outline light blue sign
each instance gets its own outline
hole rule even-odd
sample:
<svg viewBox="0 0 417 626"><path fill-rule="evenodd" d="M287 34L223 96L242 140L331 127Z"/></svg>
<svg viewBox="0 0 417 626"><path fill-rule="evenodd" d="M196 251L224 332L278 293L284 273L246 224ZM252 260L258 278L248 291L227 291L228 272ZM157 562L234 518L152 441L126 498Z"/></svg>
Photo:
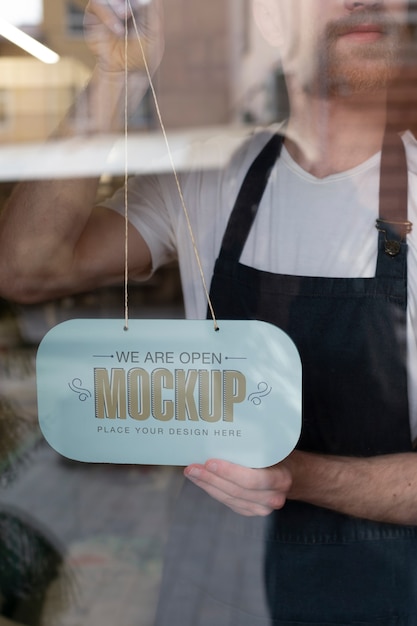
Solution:
<svg viewBox="0 0 417 626"><path fill-rule="evenodd" d="M291 339L276 326L258 321L219 321L219 331L215 330L212 320L131 320L127 332L121 320L89 319L67 321L50 330L40 344L37 356L37 380L39 421L44 437L58 453L71 459L86 462L129 464L184 465L204 462L210 458L224 459L250 467L268 467L284 459L296 445L301 430L302 374L299 354Z"/></svg>

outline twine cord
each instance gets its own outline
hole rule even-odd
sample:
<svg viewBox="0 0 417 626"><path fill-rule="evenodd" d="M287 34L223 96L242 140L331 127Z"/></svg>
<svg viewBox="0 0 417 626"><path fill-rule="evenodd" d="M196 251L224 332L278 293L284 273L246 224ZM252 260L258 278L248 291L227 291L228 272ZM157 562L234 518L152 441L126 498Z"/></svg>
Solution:
<svg viewBox="0 0 417 626"><path fill-rule="evenodd" d="M126 0L125 33L125 222L126 226L125 239L125 329L128 330L128 219L128 194L127 190L128 170L128 11L130 15L140 48L144 65L156 111L159 123L164 139L171 167L174 177L180 200L194 252L208 305L214 324L215 331L219 331L219 328L204 273L201 260L181 185L174 161L162 115L142 41L130 0Z"/></svg>
<svg viewBox="0 0 417 626"><path fill-rule="evenodd" d="M125 167L124 184L124 207L125 229L125 248L124 252L125 256L124 279L124 297L125 323L124 330L128 332L129 326L129 302L128 279L128 274L129 264L128 260L129 248L128 233L129 229L128 212L128 172L129 168L128 157L128 18L127 11L125 11L125 48L124 52L125 56L125 91L124 96L125 100L124 104L125 108L124 115L124 133L125 137L124 148Z"/></svg>

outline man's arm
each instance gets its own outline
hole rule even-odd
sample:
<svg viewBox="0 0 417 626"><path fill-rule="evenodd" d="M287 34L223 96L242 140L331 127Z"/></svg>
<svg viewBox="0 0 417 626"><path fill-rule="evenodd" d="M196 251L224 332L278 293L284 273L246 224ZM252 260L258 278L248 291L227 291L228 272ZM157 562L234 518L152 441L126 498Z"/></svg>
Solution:
<svg viewBox="0 0 417 626"><path fill-rule="evenodd" d="M245 468L223 461L211 460L203 466L195 464L185 469L185 475L211 495L237 512L246 516L265 515L283 507L287 499L298 500L347 514L376 521L417 525L417 456L413 453L408 453L366 458L335 457L295 451L283 462L271 468L257 470Z"/></svg>
<svg viewBox="0 0 417 626"><path fill-rule="evenodd" d="M89 179L69 180L44 181L19 185L0 218L0 294L4 298L23 303L39 302L120 282L124 274L125 227L123 217L109 209L93 208L98 181ZM144 240L134 227L129 226L129 265L131 278L149 274L151 263L150 252Z"/></svg>
<svg viewBox="0 0 417 626"><path fill-rule="evenodd" d="M93 210L99 179L82 179L52 180L23 183L17 186L0 218L0 295L8 299L23 302L35 302L114 283L123 277L125 228L123 218L108 209ZM108 133L119 131L123 122L125 87L124 54L124 0L90 0L86 13L86 38L97 57L97 66L87 87L57 131L55 137L66 138L82 134ZM143 41L147 50L151 69L156 69L162 55L160 9L158 0L146 6L138 0L132 3L137 9L136 22L143 31ZM133 26L129 45L129 79L128 92L132 104L136 105L146 92L148 81L143 69L143 60ZM133 277L148 273L151 261L149 251L142 236L131 226L128 234L131 240L129 266Z"/></svg>

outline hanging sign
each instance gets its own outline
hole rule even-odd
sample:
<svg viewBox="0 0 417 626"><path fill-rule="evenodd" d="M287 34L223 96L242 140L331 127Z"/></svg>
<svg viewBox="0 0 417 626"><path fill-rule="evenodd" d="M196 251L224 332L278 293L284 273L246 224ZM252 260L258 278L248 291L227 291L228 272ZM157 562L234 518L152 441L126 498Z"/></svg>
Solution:
<svg viewBox="0 0 417 626"><path fill-rule="evenodd" d="M301 425L301 363L297 349L285 333L273 325L257 321L220 321L218 332L210 320L130 320L127 331L119 319L68 320L49 331L40 344L37 356L37 380L39 421L44 437L57 452L71 459L86 462L129 464L185 465L204 462L210 458L220 458L251 467L267 467L280 461L292 451L298 441Z"/></svg>

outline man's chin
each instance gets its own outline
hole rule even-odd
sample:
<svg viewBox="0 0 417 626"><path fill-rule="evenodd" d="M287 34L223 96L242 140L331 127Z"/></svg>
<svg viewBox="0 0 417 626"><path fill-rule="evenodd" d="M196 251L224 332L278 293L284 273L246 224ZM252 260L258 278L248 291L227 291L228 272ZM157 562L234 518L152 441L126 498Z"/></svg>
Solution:
<svg viewBox="0 0 417 626"><path fill-rule="evenodd" d="M386 89L390 81L394 75L392 71L384 70L372 74L359 70L343 74L339 74L330 80L327 86L324 86L329 95L346 97L363 93L364 94L380 91Z"/></svg>
<svg viewBox="0 0 417 626"><path fill-rule="evenodd" d="M361 50L361 54L341 55L333 57L333 62L326 68L322 68L322 87L332 95L348 95L378 91L386 88L391 80L399 73L400 65L398 51L382 49L378 51L371 47Z"/></svg>
<svg viewBox="0 0 417 626"><path fill-rule="evenodd" d="M333 49L333 55L328 57L332 60L327 68L331 83L336 87L340 86L354 93L386 88L388 84L399 72L401 65L401 45L398 32L397 36L381 40L375 43L365 44L349 49L342 47L338 49L337 44Z"/></svg>

